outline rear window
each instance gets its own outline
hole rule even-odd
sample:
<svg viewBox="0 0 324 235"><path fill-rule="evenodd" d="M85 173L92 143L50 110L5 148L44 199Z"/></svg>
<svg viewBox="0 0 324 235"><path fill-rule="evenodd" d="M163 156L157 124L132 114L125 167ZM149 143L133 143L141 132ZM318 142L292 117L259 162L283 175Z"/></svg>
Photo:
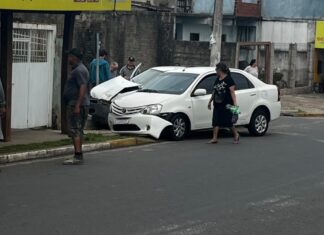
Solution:
<svg viewBox="0 0 324 235"><path fill-rule="evenodd" d="M236 90L244 90L254 88L254 85L243 75L239 73L231 73L231 75L236 85Z"/></svg>

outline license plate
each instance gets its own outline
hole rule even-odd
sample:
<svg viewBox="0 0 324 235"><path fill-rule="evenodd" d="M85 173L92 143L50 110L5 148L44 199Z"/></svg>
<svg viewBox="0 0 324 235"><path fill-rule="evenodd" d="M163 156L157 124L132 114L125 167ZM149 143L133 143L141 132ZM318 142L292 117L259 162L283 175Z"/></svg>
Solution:
<svg viewBox="0 0 324 235"><path fill-rule="evenodd" d="M119 125L128 124L129 123L129 119L116 119L114 123L115 125Z"/></svg>

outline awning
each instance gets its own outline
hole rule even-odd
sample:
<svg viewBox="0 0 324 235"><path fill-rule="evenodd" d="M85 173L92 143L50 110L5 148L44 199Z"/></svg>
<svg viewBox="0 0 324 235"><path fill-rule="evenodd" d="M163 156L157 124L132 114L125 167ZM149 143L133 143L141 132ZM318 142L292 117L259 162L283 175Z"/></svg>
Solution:
<svg viewBox="0 0 324 235"><path fill-rule="evenodd" d="M9 10L13 10L36 11L110 11L114 10L119 11L131 11L131 0L30 0L26 1L18 0L0 0L0 9Z"/></svg>

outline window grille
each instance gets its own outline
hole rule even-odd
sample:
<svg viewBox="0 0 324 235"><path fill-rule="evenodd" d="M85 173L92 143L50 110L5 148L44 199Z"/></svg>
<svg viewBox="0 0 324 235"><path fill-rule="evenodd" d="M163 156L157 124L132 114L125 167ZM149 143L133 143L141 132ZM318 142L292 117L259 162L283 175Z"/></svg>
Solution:
<svg viewBox="0 0 324 235"><path fill-rule="evenodd" d="M190 33L190 41L200 41L200 34L198 33Z"/></svg>
<svg viewBox="0 0 324 235"><path fill-rule="evenodd" d="M18 29L14 29L13 34L13 63L46 63L48 60L48 56L47 52L48 48L48 31L44 30L40 30Z"/></svg>
<svg viewBox="0 0 324 235"><path fill-rule="evenodd" d="M177 11L181 13L192 13L192 0L178 0L177 3Z"/></svg>

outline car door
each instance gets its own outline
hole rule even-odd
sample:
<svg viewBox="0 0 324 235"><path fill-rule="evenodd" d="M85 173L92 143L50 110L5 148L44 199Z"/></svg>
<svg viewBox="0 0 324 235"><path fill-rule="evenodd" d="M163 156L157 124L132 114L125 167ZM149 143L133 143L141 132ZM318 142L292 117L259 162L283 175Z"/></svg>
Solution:
<svg viewBox="0 0 324 235"><path fill-rule="evenodd" d="M195 129L202 129L211 128L212 124L212 111L207 108L209 100L210 100L216 78L216 74L212 74L207 76L203 78L195 88L192 94L198 89L204 89L207 91L207 95L201 96L196 96L196 97L192 95L191 100L192 100L192 104L193 118L194 122L192 124L192 128Z"/></svg>
<svg viewBox="0 0 324 235"><path fill-rule="evenodd" d="M238 125L243 124L249 124L247 123L251 120L248 120L251 115L251 113L253 110L254 104L257 100L258 99L258 95L257 91L252 83L243 74L237 73L233 72L235 73L231 73L233 79L236 85L236 94L238 106L240 107L240 111L241 113L239 117Z"/></svg>
<svg viewBox="0 0 324 235"><path fill-rule="evenodd" d="M131 82L133 79L137 74L137 73L141 67L142 65L142 63L138 64L131 75L130 80Z"/></svg>

